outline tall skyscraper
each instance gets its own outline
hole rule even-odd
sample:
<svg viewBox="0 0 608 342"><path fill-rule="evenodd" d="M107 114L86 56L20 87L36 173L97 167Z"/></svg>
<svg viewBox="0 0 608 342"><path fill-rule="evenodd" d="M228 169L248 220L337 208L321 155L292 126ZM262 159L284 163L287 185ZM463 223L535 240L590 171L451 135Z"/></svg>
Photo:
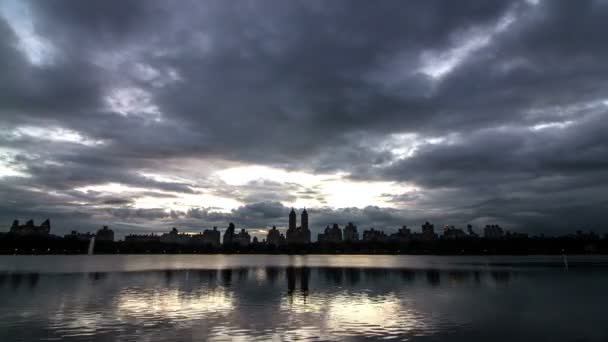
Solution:
<svg viewBox="0 0 608 342"><path fill-rule="evenodd" d="M308 214L306 210L307 209L304 209L301 214L301 227L304 229L309 229L308 218Z"/></svg>
<svg viewBox="0 0 608 342"><path fill-rule="evenodd" d="M434 225L429 223L428 221L423 224L422 227L422 238L425 240L435 240L436 238L436 236L434 230Z"/></svg>
<svg viewBox="0 0 608 342"><path fill-rule="evenodd" d="M344 229L344 241L358 241L359 239L357 228L352 222L349 222L347 226Z"/></svg>
<svg viewBox="0 0 608 342"><path fill-rule="evenodd" d="M228 227L224 234L223 240L223 244L228 245L233 243L233 239L235 234L235 225L231 222L230 222Z"/></svg>
<svg viewBox="0 0 608 342"><path fill-rule="evenodd" d="M296 228L296 213L294 209L293 207L289 215L289 225L288 229L293 230L297 229Z"/></svg>

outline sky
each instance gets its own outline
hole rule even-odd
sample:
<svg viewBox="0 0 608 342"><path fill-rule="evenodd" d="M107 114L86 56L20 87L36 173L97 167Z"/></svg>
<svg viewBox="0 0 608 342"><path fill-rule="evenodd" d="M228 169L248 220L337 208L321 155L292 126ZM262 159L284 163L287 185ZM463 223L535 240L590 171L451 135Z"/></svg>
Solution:
<svg viewBox="0 0 608 342"><path fill-rule="evenodd" d="M0 224L8 229L13 219L51 219L52 232L91 231L107 224L119 234L168 231L173 225L188 233L215 226L226 227L228 222L260 232L272 225L286 227L288 210L308 208L313 235L328 224L354 222L360 230L372 227L391 231L408 224L415 232L427 219L438 227L495 224L518 232L559 234L581 229L608 232L604 217L608 207L608 43L608 1L484 1L279 1L120 0L87 2L75 0L33 1L0 0Z"/></svg>

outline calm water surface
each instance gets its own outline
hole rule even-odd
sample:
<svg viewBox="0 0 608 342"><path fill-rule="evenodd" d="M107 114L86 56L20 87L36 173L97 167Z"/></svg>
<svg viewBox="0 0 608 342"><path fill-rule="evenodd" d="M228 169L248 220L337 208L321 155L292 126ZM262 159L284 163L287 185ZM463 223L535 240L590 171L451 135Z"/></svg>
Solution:
<svg viewBox="0 0 608 342"><path fill-rule="evenodd" d="M403 341L608 341L608 257L569 257L567 269L563 257L443 257L421 256L282 256L163 255L155 256L0 256L0 341L64 340L69 341L275 341L299 340L346 341L396 340Z"/></svg>

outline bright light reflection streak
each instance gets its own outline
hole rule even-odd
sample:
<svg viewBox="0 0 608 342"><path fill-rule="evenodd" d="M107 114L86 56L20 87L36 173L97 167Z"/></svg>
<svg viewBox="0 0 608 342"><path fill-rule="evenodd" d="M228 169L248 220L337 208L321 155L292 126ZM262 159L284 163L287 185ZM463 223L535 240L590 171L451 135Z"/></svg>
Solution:
<svg viewBox="0 0 608 342"><path fill-rule="evenodd" d="M158 289L127 288L120 293L117 299L117 315L124 317L134 317L151 316L157 319L167 319L174 320L183 319L187 321L192 319L192 317L200 317L203 315L215 315L234 310L234 300L230 294L222 288L218 289L208 289L189 294L184 293L178 289L172 289L168 288Z"/></svg>
<svg viewBox="0 0 608 342"><path fill-rule="evenodd" d="M372 327L383 327L383 330L397 329L401 331L420 330L426 330L427 325L418 313L404 304L395 294L373 297L363 293L343 293L332 297L322 297L293 295L287 298L282 304L282 309L293 312L297 315L302 314L315 314L323 317L322 321L326 324L325 329L334 333L349 335L360 335L369 334Z"/></svg>

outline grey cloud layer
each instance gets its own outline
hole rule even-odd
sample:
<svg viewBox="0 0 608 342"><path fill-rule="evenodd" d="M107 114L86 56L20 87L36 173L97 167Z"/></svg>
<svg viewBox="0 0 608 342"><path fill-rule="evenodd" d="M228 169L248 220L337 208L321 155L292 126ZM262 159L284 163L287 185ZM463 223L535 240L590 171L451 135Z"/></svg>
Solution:
<svg viewBox="0 0 608 342"><path fill-rule="evenodd" d="M6 223L16 216L49 215L72 227L101 220L137 224L215 224L230 217L243 225L261 226L275 222L282 207L265 217L265 204L291 201L298 196L311 196L323 203L322 195L301 185L262 181L234 187L205 178L215 167L253 163L309 172L347 172L356 180L387 180L416 185L418 192L386 197L402 209L346 209L320 209L318 226L352 219L379 226L433 219L455 223L494 221L530 231L587 227L602 230L601 212L606 210L607 110L606 62L608 54L603 33L607 31L608 5L606 1L541 1L535 5L525 1L385 1L378 3L343 1L259 1L255 2L197 1L108 1L91 4L78 1L28 2L30 19L37 34L52 47L48 63L32 65L20 45L16 24L24 18L0 18L0 57L6 67L0 75L0 124L7 133L26 126L66 128L101 143L95 146L0 135L0 146L17 151L10 160L31 177L0 177L0 216ZM216 214L208 203L187 213L134 209L132 198L74 191L77 187L114 182L147 189L148 193L196 193L200 187L246 203L230 214ZM435 79L422 71L435 58L438 65L458 54L458 49L475 39L487 40L472 52L463 54L441 78ZM412 157L400 160L385 144L393 134L415 134L418 144ZM142 175L142 171L183 173L196 181L158 181ZM127 112L117 114L107 99L117 92L128 98L115 98ZM184 160L195 160L191 171L178 168ZM495 29L506 20L513 20L505 29ZM443 138L437 144L424 138Z"/></svg>

